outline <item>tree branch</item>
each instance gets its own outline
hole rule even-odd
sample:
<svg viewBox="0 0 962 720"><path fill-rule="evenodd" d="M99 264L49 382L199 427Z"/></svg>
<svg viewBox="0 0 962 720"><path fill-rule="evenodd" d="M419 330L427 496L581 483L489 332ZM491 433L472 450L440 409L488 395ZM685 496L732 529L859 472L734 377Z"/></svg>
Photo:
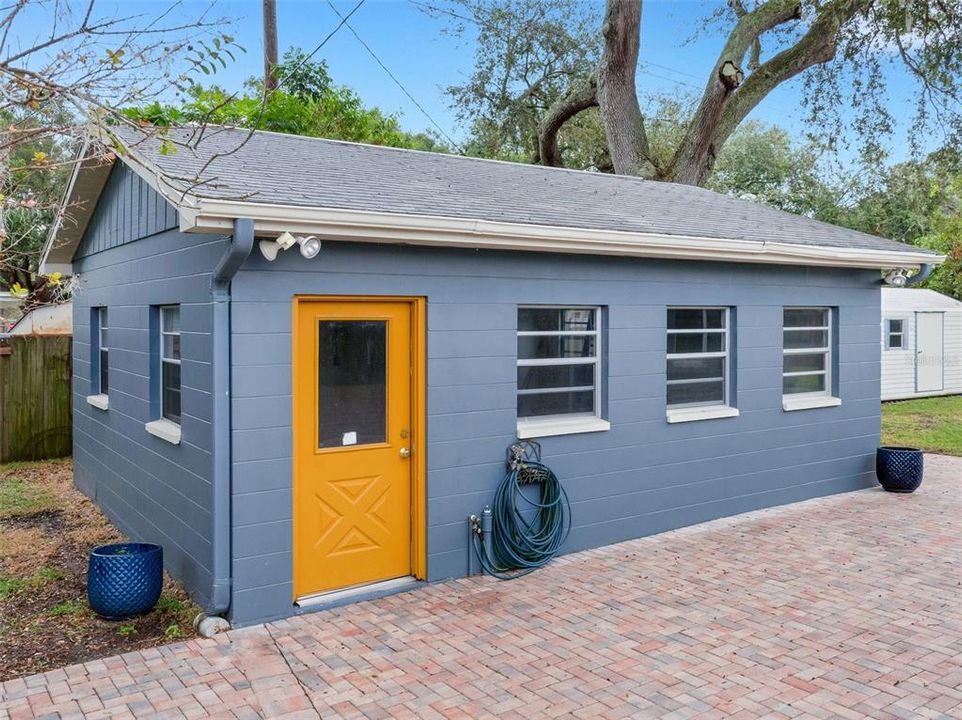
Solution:
<svg viewBox="0 0 962 720"><path fill-rule="evenodd" d="M838 28L871 0L833 0L823 5L809 30L797 43L759 66L741 85L725 84L719 76L719 69L728 62L740 63L755 41L765 32L799 17L800 10L798 0L769 0L745 15L736 9L739 19L732 31L713 69L698 107L665 175L675 182L700 185L704 183L714 164L717 153L737 125L774 87L815 64L834 58Z"/></svg>
<svg viewBox="0 0 962 720"><path fill-rule="evenodd" d="M553 104L546 112L539 125L537 143L537 156L534 161L549 166L562 166L562 160L558 146L558 134L562 126L569 120L584 110L598 105L597 92L597 76L593 72L587 79L578 81L570 88L568 93Z"/></svg>
<svg viewBox="0 0 962 720"><path fill-rule="evenodd" d="M711 138L714 147L720 147L748 114L776 87L811 67L831 61L836 56L838 35L841 25L850 20L872 0L836 0L825 6L804 36L794 45L769 59L749 76L727 104Z"/></svg>
<svg viewBox="0 0 962 720"><path fill-rule="evenodd" d="M637 98L636 78L640 41L640 28L642 0L607 0L602 30L605 43L598 71L598 103L601 110L609 150L616 173L651 178L658 177L658 170L652 161L644 121Z"/></svg>

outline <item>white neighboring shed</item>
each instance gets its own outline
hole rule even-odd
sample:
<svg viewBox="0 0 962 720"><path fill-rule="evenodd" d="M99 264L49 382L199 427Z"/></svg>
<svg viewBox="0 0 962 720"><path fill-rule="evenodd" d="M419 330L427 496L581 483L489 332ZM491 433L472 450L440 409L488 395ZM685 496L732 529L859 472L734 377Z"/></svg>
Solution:
<svg viewBox="0 0 962 720"><path fill-rule="evenodd" d="M10 331L10 335L72 335L72 324L73 320L72 303L68 302L63 304L42 306L32 310L23 316L13 327Z"/></svg>
<svg viewBox="0 0 962 720"><path fill-rule="evenodd" d="M881 400L892 400L962 393L962 303L931 290L906 288L882 288L882 345Z"/></svg>

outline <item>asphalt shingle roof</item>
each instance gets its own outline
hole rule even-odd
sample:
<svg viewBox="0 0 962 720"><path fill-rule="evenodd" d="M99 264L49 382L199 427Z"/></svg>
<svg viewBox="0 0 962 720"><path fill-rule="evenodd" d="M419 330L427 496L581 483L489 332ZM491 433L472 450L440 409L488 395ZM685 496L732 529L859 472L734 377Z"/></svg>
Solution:
<svg viewBox="0 0 962 720"><path fill-rule="evenodd" d="M198 176L207 182L190 190L193 196L240 200L245 202L460 218L551 226L874 250L926 252L919 248L806 218L697 187L597 173L493 161L264 132L207 127L197 144L163 156L156 136L145 140L130 128L116 131L135 156L153 165L183 190ZM180 140L197 130L180 129L171 131Z"/></svg>

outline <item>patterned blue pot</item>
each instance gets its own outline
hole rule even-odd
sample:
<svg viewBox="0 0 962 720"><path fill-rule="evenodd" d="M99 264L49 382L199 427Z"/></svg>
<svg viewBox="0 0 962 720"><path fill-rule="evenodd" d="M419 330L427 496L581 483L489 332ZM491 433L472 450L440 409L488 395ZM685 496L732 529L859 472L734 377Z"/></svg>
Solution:
<svg viewBox="0 0 962 720"><path fill-rule="evenodd" d="M914 492L922 483L923 475L923 454L921 450L915 448L892 446L878 447L876 459L876 472L877 478L883 489L891 492L906 493Z"/></svg>
<svg viewBox="0 0 962 720"><path fill-rule="evenodd" d="M144 543L121 543L101 546L94 549L89 555L87 592L89 605L94 612L107 619L125 619L148 612L156 603L161 593L163 578L163 556L160 545Z"/></svg>

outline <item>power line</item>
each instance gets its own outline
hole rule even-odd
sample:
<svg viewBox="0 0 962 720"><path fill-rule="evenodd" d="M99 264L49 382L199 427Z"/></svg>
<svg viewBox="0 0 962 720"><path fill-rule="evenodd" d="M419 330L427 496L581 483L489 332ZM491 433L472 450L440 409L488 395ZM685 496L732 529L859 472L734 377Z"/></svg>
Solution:
<svg viewBox="0 0 962 720"><path fill-rule="evenodd" d="M346 16L341 16L335 8L335 12L341 20L322 40L316 47L285 74L285 76L278 81L278 88L314 56L317 52L321 50L324 46L348 21L354 14L367 0L359 0Z"/></svg>
<svg viewBox="0 0 962 720"><path fill-rule="evenodd" d="M350 16L364 0L347 15L342 17L331 0L326 1L335 14L342 18L342 25L346 25L357 40L407 97L454 148L458 150L463 151L459 144L441 127L427 111L414 97L384 63L373 50L360 36L351 24L347 22Z"/></svg>

